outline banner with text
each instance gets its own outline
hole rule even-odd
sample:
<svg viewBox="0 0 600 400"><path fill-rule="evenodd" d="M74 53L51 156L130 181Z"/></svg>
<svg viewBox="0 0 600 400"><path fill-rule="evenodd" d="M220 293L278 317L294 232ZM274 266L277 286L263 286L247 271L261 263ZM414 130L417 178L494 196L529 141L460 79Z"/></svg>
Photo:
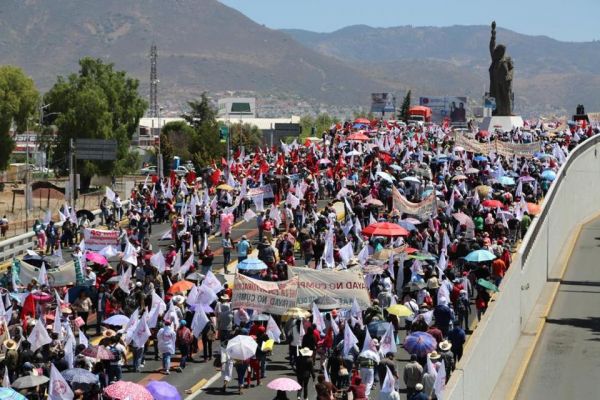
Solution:
<svg viewBox="0 0 600 400"><path fill-rule="evenodd" d="M413 215L418 217L419 219L424 220L435 214L437 205L435 191L430 195L419 203L413 203L409 201L400 193L396 187L393 187L392 191L393 203L393 208L398 210L399 212Z"/></svg>
<svg viewBox="0 0 600 400"><path fill-rule="evenodd" d="M87 250L97 251L102 249L110 245L114 246L118 246L118 241L119 231L111 230L101 230L85 228L84 230L85 246Z"/></svg>
<svg viewBox="0 0 600 400"><path fill-rule="evenodd" d="M283 315L289 308L296 307L296 302L299 280L297 276L286 281L272 282L264 281L250 278L241 274L236 274L234 284L232 299L232 308L238 308L242 307L260 312L268 312L275 315Z"/></svg>
<svg viewBox="0 0 600 400"><path fill-rule="evenodd" d="M332 270L328 269L318 270L297 267L290 270L299 278L297 302L296 306L310 309L312 303L318 298L325 295L331 296L339 301L344 308L350 308L355 297L362 309L371 305L368 291L362 271L358 268L353 268L345 270Z"/></svg>
<svg viewBox="0 0 600 400"><path fill-rule="evenodd" d="M496 141L496 153L503 156L512 158L516 155L518 157L532 158L536 152L541 151L541 147L540 142L526 143L513 143L498 141Z"/></svg>
<svg viewBox="0 0 600 400"><path fill-rule="evenodd" d="M268 185L264 185L256 188L252 188L248 189L247 196L249 198L262 194L264 199L274 198L273 190L271 185L269 183Z"/></svg>

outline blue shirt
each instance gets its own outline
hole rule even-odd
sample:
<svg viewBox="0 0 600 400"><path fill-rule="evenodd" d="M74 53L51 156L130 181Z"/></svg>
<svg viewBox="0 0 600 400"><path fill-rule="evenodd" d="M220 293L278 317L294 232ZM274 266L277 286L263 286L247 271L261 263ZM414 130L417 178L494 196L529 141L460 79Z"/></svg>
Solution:
<svg viewBox="0 0 600 400"><path fill-rule="evenodd" d="M237 245L237 251L239 256L247 256L248 254L248 250L250 246L250 243L246 240L241 240Z"/></svg>

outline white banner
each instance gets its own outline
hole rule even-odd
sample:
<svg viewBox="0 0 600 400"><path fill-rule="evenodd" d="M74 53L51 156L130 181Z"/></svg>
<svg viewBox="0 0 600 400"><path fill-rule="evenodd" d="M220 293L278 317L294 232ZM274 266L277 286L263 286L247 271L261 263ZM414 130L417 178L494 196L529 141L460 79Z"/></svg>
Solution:
<svg viewBox="0 0 600 400"><path fill-rule="evenodd" d="M84 230L84 234L86 249L94 251L100 250L108 246L118 246L118 240L119 232L114 230L101 230L86 228Z"/></svg>
<svg viewBox="0 0 600 400"><path fill-rule="evenodd" d="M299 277L297 302L296 306L309 309L312 303L319 297L326 295L330 296L338 300L344 308L350 308L355 298L363 309L371 305L369 294L362 272L359 268L353 268L345 270L330 270L328 269L318 270L299 268L292 268L292 273Z"/></svg>
<svg viewBox="0 0 600 400"><path fill-rule="evenodd" d="M71 261L57 268L50 269L47 271L48 283L51 287L65 286L69 284L74 284L76 281L76 276L74 262ZM19 260L20 268L19 279L24 286L28 285L34 279L38 280L39 269L21 260Z"/></svg>
<svg viewBox="0 0 600 400"><path fill-rule="evenodd" d="M274 198L274 195L272 187L270 184L268 184L256 188L252 188L248 189L247 193L247 197L250 198L262 194L264 199Z"/></svg>
<svg viewBox="0 0 600 400"><path fill-rule="evenodd" d="M232 308L241 308L252 309L259 312L268 312L275 315L283 315L288 309L296 306L296 299L298 291L298 276L286 281L272 282L257 280L240 274L236 274L234 284L232 299Z"/></svg>

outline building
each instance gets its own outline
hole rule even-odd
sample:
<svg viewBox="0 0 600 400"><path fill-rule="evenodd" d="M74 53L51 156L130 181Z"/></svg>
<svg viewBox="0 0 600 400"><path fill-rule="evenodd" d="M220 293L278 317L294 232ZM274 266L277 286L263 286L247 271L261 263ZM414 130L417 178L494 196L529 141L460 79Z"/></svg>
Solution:
<svg viewBox="0 0 600 400"><path fill-rule="evenodd" d="M254 98L230 97L232 98L223 98L218 100L218 117L227 119L228 118L242 119L249 118L256 118L256 99Z"/></svg>

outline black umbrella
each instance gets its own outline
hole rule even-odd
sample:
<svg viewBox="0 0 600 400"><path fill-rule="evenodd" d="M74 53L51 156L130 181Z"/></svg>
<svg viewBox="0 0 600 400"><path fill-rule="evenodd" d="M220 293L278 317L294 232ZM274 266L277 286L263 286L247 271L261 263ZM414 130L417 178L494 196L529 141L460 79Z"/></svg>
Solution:
<svg viewBox="0 0 600 400"><path fill-rule="evenodd" d="M76 213L77 218L82 218L80 217L85 216L89 221L93 221L95 218L95 216L91 211L83 209L82 210L78 210Z"/></svg>
<svg viewBox="0 0 600 400"><path fill-rule="evenodd" d="M62 371L61 373L65 379L70 384L73 389L81 389L85 391L89 390L95 385L99 385L99 376L88 371L88 370L80 368L73 368Z"/></svg>

